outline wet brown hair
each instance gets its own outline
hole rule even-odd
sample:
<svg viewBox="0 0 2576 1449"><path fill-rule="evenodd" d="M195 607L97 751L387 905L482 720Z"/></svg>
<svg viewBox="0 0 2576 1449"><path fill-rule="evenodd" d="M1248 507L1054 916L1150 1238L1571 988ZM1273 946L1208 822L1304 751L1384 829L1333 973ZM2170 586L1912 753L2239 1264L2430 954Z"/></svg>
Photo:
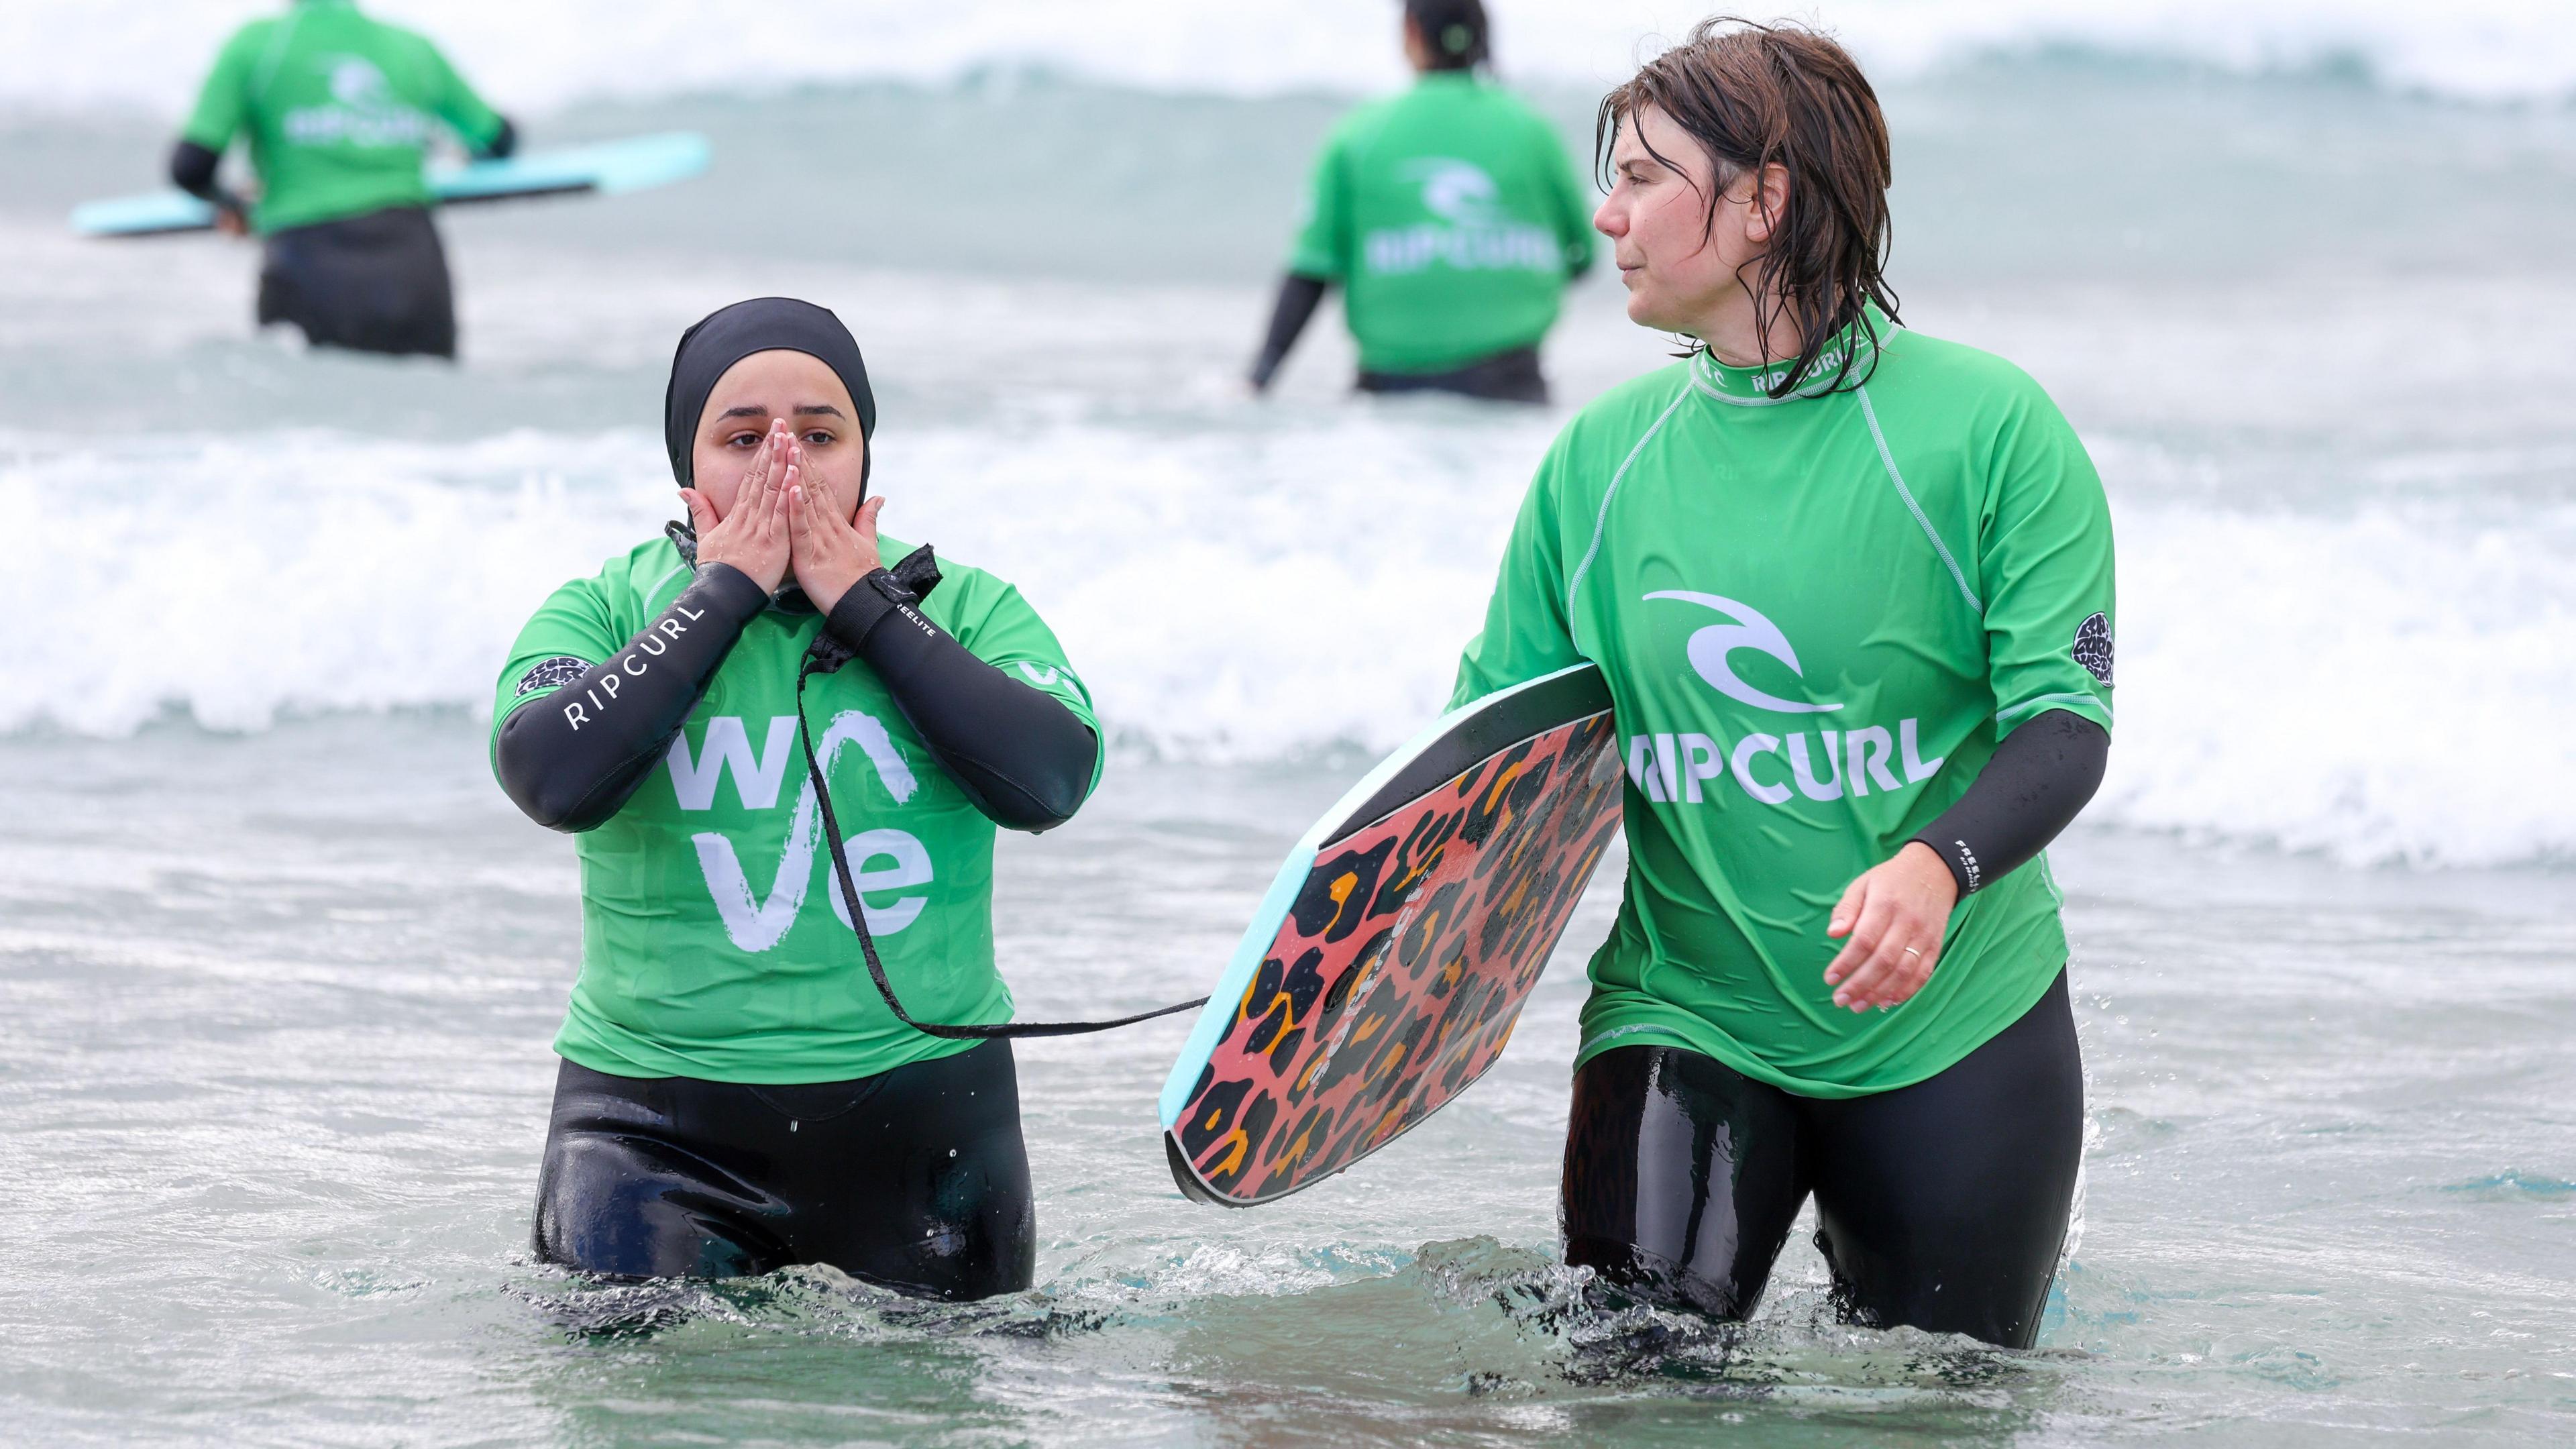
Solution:
<svg viewBox="0 0 2576 1449"><path fill-rule="evenodd" d="M1606 189L1612 180L1610 154L1620 122L1649 107L1661 111L1703 145L1716 161L1712 187L1648 145L1647 152L1705 192L1711 234L1720 198L1738 179L1778 163L1789 173L1788 200L1748 284L1766 347L1772 324L1786 316L1799 332L1801 350L1769 395L1783 397L1801 388L1838 335L1857 320L1875 344L1878 330L1864 308L1874 302L1893 320L1899 305L1882 272L1891 240L1886 194L1892 173L1888 133L1875 93L1850 54L1826 34L1793 22L1763 24L1723 15L1705 21L1602 100L1596 119L1596 164ZM1852 376L1853 349L1839 349L1835 390L1858 386L1868 375Z"/></svg>

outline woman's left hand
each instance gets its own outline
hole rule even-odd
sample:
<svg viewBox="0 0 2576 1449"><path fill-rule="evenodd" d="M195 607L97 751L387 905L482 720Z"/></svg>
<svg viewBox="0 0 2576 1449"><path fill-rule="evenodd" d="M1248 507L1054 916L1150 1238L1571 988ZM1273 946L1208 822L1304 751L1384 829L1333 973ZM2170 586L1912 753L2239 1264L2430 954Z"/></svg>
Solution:
<svg viewBox="0 0 2576 1449"><path fill-rule="evenodd" d="M828 615L851 586L881 566L876 521L885 499L872 497L860 506L854 520L827 487L818 487L809 475L788 495L792 568L798 584L817 610Z"/></svg>
<svg viewBox="0 0 2576 1449"><path fill-rule="evenodd" d="M1899 1005L1918 992L1932 973L1943 945L1948 918L1958 898L1955 878L1937 853L1919 842L1909 842L1895 857L1855 878L1834 910L1826 935L1850 940L1824 971L1825 983L1835 987L1833 1002L1856 1012Z"/></svg>

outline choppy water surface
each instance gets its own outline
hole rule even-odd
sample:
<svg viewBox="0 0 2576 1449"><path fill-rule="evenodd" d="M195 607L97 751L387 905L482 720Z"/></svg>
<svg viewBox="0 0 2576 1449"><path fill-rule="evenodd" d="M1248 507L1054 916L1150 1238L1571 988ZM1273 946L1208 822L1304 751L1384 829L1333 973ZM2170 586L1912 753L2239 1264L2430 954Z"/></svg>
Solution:
<svg viewBox="0 0 2576 1449"><path fill-rule="evenodd" d="M2568 1180L2576 916L2553 877L2515 872L2407 877L2083 831L2057 851L2070 892L2095 1130L2080 1243L2040 1353L1835 1327L1802 1233L1758 1321L1737 1332L1604 1302L1553 1262L1553 1196L1580 972L1561 958L1502 1065L1462 1103L1352 1173L1271 1209L1227 1213L1181 1201L1160 1158L1150 1098L1181 1027L1022 1047L1024 1105L1041 1203L1038 1290L971 1308L910 1305L821 1270L712 1286L597 1289L528 1263L524 1243L558 1010L573 967L575 885L562 848L498 806L480 768L480 727L455 714L298 723L239 740L162 726L124 743L25 737L10 745L0 808L25 825L0 850L0 1109L14 1218L0 1382L44 1441L685 1442L1700 1443L1724 1424L1751 1443L2149 1439L2327 1443L2364 1427L2501 1443L2562 1442L2576 1418L2565 1340L2576 1185ZM1127 1009L1193 990L1221 954L1294 826L1339 788L1336 768L1205 768L1131 763L1076 824L1004 856L1001 943L1029 1013ZM1572 935L1597 940L1611 901L1595 891Z"/></svg>
<svg viewBox="0 0 2576 1449"><path fill-rule="evenodd" d="M2121 724L2111 782L2054 859L2067 890L2094 1127L2080 1240L2038 1353L1835 1326L1802 1237L1754 1325L1725 1332L1608 1300L1554 1264L1554 1191L1582 955L1607 926L1608 893L1587 901L1503 1064L1457 1106L1351 1174L1272 1208L1231 1214L1182 1202L1160 1158L1151 1106L1182 1025L1025 1046L1020 1061L1042 1222L1038 1291L968 1309L903 1303L823 1272L700 1287L600 1289L528 1264L523 1242L577 920L569 849L515 816L485 774L481 714L501 648L539 597L671 515L654 424L669 342L707 307L757 291L812 294L854 322L880 385L888 527L1019 581L1094 683L1118 750L1105 791L1071 827L1005 848L999 911L1005 966L1030 1016L1133 1009L1203 990L1288 842L1361 766L1437 708L1526 475L1561 417L1345 400L1348 347L1320 328L1269 405L1235 393L1307 150L1336 102L1183 97L1043 80L691 99L540 114L555 136L704 125L725 159L705 183L641 198L454 218L469 361L457 369L315 355L246 335L247 259L218 245L80 246L57 234L60 204L149 179L159 130L113 114L13 112L0 121L0 504L13 524L0 636L0 1177L18 1208L0 1239L0 1402L27 1442L1770 1443L2342 1443L2362 1432L2515 1446L2576 1440L2576 733L2576 351L2575 112L2461 105L2330 76L2252 81L2172 65L2066 58L1989 63L1896 85L1900 283L1914 324L2012 355L2060 398L2104 469L2122 538ZM1550 363L1569 404L1660 359L1599 280L1575 291ZM2470 178L2439 208L2390 191L2435 165Z"/></svg>

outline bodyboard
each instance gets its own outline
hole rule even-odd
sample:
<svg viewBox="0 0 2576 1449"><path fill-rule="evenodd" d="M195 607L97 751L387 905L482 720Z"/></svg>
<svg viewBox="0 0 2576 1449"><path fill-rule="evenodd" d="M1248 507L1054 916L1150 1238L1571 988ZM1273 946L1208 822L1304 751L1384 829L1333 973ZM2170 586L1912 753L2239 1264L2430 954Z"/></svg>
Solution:
<svg viewBox="0 0 2576 1449"><path fill-rule="evenodd" d="M443 206L577 193L619 194L673 183L702 173L711 155L705 136L680 131L579 146L528 151L505 159L431 165L426 176L434 201ZM79 234L102 237L139 237L211 230L215 222L214 206L185 192L170 190L84 203L71 212L71 226Z"/></svg>
<svg viewBox="0 0 2576 1449"><path fill-rule="evenodd" d="M1158 1102L1168 1161L1182 1192L1203 1202L1242 1207L1274 1200L1342 1171L1451 1102L1495 1063L1620 820L1622 774L1607 686L1596 666L1583 663L1488 697L1447 715L1364 777L1292 850L1186 1041Z"/></svg>

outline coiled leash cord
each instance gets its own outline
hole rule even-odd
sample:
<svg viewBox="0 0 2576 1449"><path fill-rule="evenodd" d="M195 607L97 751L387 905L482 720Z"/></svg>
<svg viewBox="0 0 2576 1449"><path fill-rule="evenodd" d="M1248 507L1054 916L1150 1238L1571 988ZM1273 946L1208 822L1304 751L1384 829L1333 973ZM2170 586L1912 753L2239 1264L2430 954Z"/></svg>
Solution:
<svg viewBox="0 0 2576 1449"><path fill-rule="evenodd" d="M922 1022L911 1016L895 994L866 923L866 910L855 885L825 778L808 727L804 699L807 681L814 675L833 673L854 655L828 634L817 634L800 668L795 691L799 740L820 812L825 841L851 924L877 991L896 1019L924 1034L944 1039L971 1040L1068 1036L1101 1032L1204 1006L1207 996L1112 1020L1041 1023L958 1025Z"/></svg>

